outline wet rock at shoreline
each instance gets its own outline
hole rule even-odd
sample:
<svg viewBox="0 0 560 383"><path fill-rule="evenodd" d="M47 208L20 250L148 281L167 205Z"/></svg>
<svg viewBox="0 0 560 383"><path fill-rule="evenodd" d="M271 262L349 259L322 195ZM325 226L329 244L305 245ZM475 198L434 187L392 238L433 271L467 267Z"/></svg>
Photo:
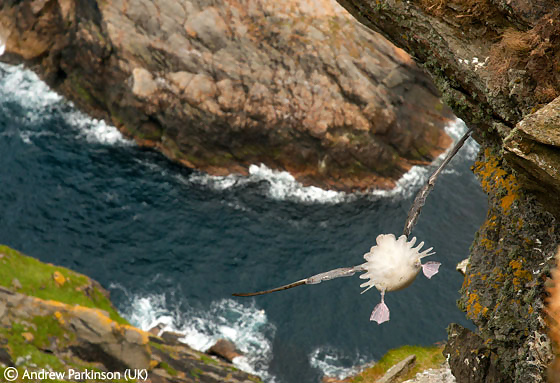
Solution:
<svg viewBox="0 0 560 383"><path fill-rule="evenodd" d="M233 359L237 357L242 356L242 354L236 347L234 343L225 339L219 339L207 352L208 354L217 356L231 363Z"/></svg>
<svg viewBox="0 0 560 383"><path fill-rule="evenodd" d="M74 0L39 2L9 1L0 6L0 32L6 43L5 61L26 63L55 89L92 115L105 118L142 145L156 148L173 160L218 175L234 172L246 174L249 165L263 163L274 169L287 170L305 184L345 190L392 187L397 179L414 164L427 163L449 146L451 140L441 129L453 116L441 102L430 80L403 51L394 47L385 39L363 27L332 0L276 2L219 0L211 4L196 0L179 3L168 0L119 0L80 2Z"/></svg>
<svg viewBox="0 0 560 383"><path fill-rule="evenodd" d="M85 276L64 268L43 263L0 245L4 260L3 267L9 274L17 275L22 282L21 288L16 291L4 274L0 274L0 364L7 366L16 366L27 371L54 371L67 373L71 370L78 372L107 372L124 374L125 369L147 370L149 382L174 383L227 381L234 383L261 382L257 377L240 371L231 364L194 350L185 344L157 337L132 326L116 312L100 285ZM66 282L61 286L51 277L55 273L65 278ZM82 381L83 379L66 375L64 381Z"/></svg>

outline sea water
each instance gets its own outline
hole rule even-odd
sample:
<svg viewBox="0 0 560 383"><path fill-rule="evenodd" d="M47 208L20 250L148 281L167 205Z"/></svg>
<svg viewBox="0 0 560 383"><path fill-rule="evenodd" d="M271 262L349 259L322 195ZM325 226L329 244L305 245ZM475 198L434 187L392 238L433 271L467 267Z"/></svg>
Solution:
<svg viewBox="0 0 560 383"><path fill-rule="evenodd" d="M420 275L408 289L387 294L386 301L391 311L391 320L381 326L369 321L369 314L380 298L375 288L362 295L357 276L253 298L234 298L230 294L271 288L335 268L360 264L379 233L400 233L413 197L435 166L414 167L403 176L394 190L351 194L301 186L289 173L272 170L258 163L250 167L248 176L214 177L177 166L155 152L138 148L110 125L84 115L51 90L32 73L18 66L0 65L0 242L45 261L66 266L96 279L111 291L113 303L134 324L146 330L157 324L184 334L183 342L204 351L220 338L231 339L245 355L234 361L241 369L259 374L266 382L319 382L323 375L344 377L382 356L387 350L406 344L430 345L446 338L446 327L452 322L470 325L456 305L463 277L454 269L457 263L468 256L469 247L486 211L486 199L470 169L477 151L477 145L470 139L438 181L412 233L438 253L430 258L443 264L438 275L429 280ZM446 128L455 140L467 129L459 119Z"/></svg>

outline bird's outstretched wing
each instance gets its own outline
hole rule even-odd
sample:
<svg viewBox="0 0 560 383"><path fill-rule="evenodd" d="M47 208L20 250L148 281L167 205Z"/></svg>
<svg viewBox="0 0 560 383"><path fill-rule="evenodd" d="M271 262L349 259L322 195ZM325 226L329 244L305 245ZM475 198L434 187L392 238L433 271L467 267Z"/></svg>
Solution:
<svg viewBox="0 0 560 383"><path fill-rule="evenodd" d="M471 127L456 144L453 148L447 155L441 164L429 178L426 183L417 194L412 206L409 211L404 227L403 234L407 237L409 236L418 219L420 212L426 201L426 198L433 188L438 177L442 171L456 154L470 136L473 130Z"/></svg>
<svg viewBox="0 0 560 383"><path fill-rule="evenodd" d="M250 293L235 293L231 295L235 296L244 297L252 296L261 295L284 290L306 284L317 284L326 281L341 277L348 277L354 275L356 272L364 270L362 265L356 265L358 266L351 267L339 268L325 272L282 286L268 290Z"/></svg>

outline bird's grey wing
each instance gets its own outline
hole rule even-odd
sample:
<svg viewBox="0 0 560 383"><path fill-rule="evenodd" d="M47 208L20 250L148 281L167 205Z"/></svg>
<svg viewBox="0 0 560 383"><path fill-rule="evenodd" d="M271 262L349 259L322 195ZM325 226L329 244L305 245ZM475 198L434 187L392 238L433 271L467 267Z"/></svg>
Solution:
<svg viewBox="0 0 560 383"><path fill-rule="evenodd" d="M409 236L418 219L420 212L426 201L426 198L433 188L438 177L442 171L456 154L470 136L473 130L471 127L456 144L448 154L440 165L429 178L425 185L420 190L417 194L410 210L409 211L404 227L403 234L407 237Z"/></svg>
<svg viewBox="0 0 560 383"><path fill-rule="evenodd" d="M362 265L358 265L353 267L339 268L325 272L282 286L268 290L250 293L234 293L233 296L237 296L244 297L252 296L261 295L284 290L306 284L317 284L326 281L341 277L348 277L354 275L356 272L364 270Z"/></svg>
<svg viewBox="0 0 560 383"><path fill-rule="evenodd" d="M353 267L339 268L318 274L308 278L305 280L305 284L317 284L323 282L321 281L326 281L341 277L347 277L351 276L355 274L355 272L364 270L362 265L358 265Z"/></svg>

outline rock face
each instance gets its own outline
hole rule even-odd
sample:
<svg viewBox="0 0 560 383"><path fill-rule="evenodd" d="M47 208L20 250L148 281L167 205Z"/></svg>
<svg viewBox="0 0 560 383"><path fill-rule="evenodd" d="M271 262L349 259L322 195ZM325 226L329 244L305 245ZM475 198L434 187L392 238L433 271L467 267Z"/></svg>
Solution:
<svg viewBox="0 0 560 383"><path fill-rule="evenodd" d="M231 363L233 359L242 355L236 348L233 343L225 339L219 339L208 351L209 355L214 355L220 357L225 360Z"/></svg>
<svg viewBox="0 0 560 383"><path fill-rule="evenodd" d="M110 319L107 313L97 309L69 305L59 302L47 301L15 292L0 286L0 305L4 308L1 322L4 327L11 327L39 317L44 318L46 323L49 319L56 319L61 330L75 338L62 348L67 348L83 360L101 362L109 371L123 371L127 368L146 369L150 367L150 350L148 344L149 337L146 333L131 326L120 324ZM24 337L29 342L33 341L34 337ZM58 345L49 347L56 349ZM27 331L22 334L31 334Z"/></svg>
<svg viewBox="0 0 560 383"><path fill-rule="evenodd" d="M400 377L406 374L412 367L416 361L416 355L410 355L393 366L379 379L375 383L396 383Z"/></svg>
<svg viewBox="0 0 560 383"><path fill-rule="evenodd" d="M105 118L143 145L157 148L169 157L190 166L218 174L235 171L245 173L248 165L261 162L273 168L288 170L304 183L347 190L374 186L387 188L413 164L430 161L451 143L441 128L451 116L448 109L442 105L430 80L401 49L395 48L383 38L365 29L332 0L293 0L286 2L251 0L217 0L211 3L198 0L179 2L168 0L106 0L90 1L68 0L5 0L0 6L0 37L7 45L2 60L29 64L55 89L94 116Z"/></svg>
<svg viewBox="0 0 560 383"><path fill-rule="evenodd" d="M148 382L173 383L204 382L210 383L225 382L240 383L261 382L258 378L238 370L230 364L192 349L174 338L170 340L150 334L132 326L117 314L107 297L108 293L100 287L98 283L70 270L41 263L4 246L0 246L0 343L0 371L9 366L17 368L21 377L24 371L31 373L43 370L63 372L67 375L59 381L97 381L93 377L79 378L77 374L70 375L70 371L82 372L117 372L121 374L121 381L125 381L124 372L128 369L146 370ZM9 286L9 274L18 274L22 282L18 291ZM63 285L51 277L55 274L66 281Z"/></svg>
<svg viewBox="0 0 560 383"><path fill-rule="evenodd" d="M475 237L463 286L460 306L479 328L476 333L454 327L450 328L450 340L445 352L450 358L451 369L459 382L541 382L546 380L546 368L554 356L547 333L544 305L546 295L545 282L549 277L559 239L557 221L560 216L559 152L560 86L559 66L560 38L560 5L554 1L439 1L423 0L412 2L389 0L378 3L359 0L339 0L341 4L366 25L382 34L409 53L431 73L445 100L468 125L475 128L475 137L482 147L474 169L489 197L488 218Z"/></svg>

